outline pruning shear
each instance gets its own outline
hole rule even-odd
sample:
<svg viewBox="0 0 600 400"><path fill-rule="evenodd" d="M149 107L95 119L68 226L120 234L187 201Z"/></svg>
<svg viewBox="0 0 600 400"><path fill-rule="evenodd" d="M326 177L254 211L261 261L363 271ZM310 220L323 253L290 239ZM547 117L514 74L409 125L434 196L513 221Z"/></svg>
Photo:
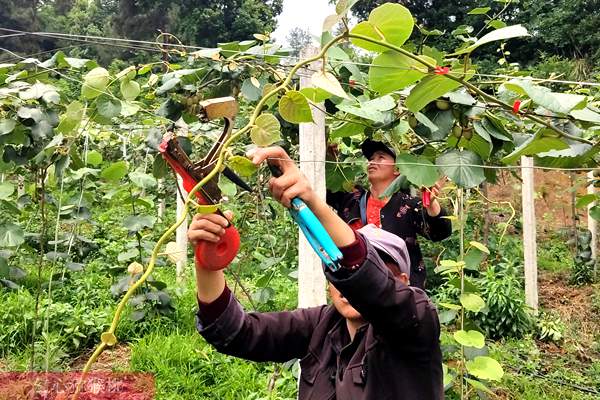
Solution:
<svg viewBox="0 0 600 400"><path fill-rule="evenodd" d="M197 162L192 162L181 146L176 135L172 131L165 134L159 148L160 153L171 167L183 180L183 187L188 193L204 178L213 170L218 160L219 155L224 144L231 134L233 123L233 119L239 109L237 103L233 96L206 100L200 103L199 114L201 121L206 122L218 118L223 118L225 123L224 130L204 158ZM201 241L195 246L195 256L196 264L201 268L212 270L218 270L226 268L237 254L240 244L240 236L235 227L230 223L225 229L225 233L217 243ZM218 173L196 192L197 200L199 204L207 206L213 205L216 209L210 210L224 216L218 207L221 196L221 192L218 186ZM234 183L246 190L251 192L252 190L243 180L226 166L221 172Z"/></svg>
<svg viewBox="0 0 600 400"><path fill-rule="evenodd" d="M337 271L340 267L340 262L343 257L343 255L321 223L304 201L297 197L291 200L291 207L289 211L293 219L299 226L307 240L313 249L321 259L325 266L332 271ZM268 166L273 176L278 177L282 176L282 171L275 165L269 163Z"/></svg>

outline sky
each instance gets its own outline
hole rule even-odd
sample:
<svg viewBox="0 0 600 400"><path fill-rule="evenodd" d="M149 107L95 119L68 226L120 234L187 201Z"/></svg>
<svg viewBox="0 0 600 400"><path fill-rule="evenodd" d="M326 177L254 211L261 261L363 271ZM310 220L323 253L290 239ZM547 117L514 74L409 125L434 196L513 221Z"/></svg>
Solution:
<svg viewBox="0 0 600 400"><path fill-rule="evenodd" d="M329 4L329 0L284 0L282 13L278 16L278 27L272 35L278 43L286 44L286 37L289 31L296 27L300 27L309 31L314 35L320 37L322 29L322 25L324 20L328 15L335 14L335 5Z"/></svg>

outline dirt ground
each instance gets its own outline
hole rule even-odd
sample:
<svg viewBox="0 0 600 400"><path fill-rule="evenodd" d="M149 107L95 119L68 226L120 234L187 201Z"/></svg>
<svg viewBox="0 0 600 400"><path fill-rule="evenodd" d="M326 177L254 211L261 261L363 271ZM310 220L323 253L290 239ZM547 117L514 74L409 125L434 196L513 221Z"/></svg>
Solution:
<svg viewBox="0 0 600 400"><path fill-rule="evenodd" d="M113 371L117 370L120 371L129 369L129 362L131 355L131 350L128 345L119 343L115 348L109 348L103 351L103 352L92 366L91 371ZM82 370L91 355L91 351L75 359L71 366L72 370Z"/></svg>
<svg viewBox="0 0 600 400"><path fill-rule="evenodd" d="M542 237L558 229L571 227L573 219L571 206L572 186L569 175L561 172L536 170L534 174L536 222L538 234ZM522 206L521 199L521 182L509 172L503 170L498 176L498 184L489 186L488 193L488 198L493 201L510 201L519 214ZM583 183L587 177L584 173L575 174L574 183L578 185L577 194L579 196L586 194L586 189ZM579 227L587 227L587 213L585 209L576 209L579 220Z"/></svg>

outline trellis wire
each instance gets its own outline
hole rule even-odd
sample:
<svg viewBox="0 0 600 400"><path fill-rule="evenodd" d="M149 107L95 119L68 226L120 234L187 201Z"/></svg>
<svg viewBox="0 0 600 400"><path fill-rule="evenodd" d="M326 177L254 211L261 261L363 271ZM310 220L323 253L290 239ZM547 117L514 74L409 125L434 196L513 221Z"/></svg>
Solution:
<svg viewBox="0 0 600 400"><path fill-rule="evenodd" d="M217 50L217 48L211 48L180 44L169 44L153 41L134 40L130 39L106 37L100 36L81 35L41 31L31 32L5 28L0 28L0 30L36 36L47 37L66 40L81 40L110 41L141 45L161 46L165 48L177 48L191 50ZM600 83L584 81L557 80L550 78L539 78L527 77L527 79L538 82L557 83L582 86L600 87ZM242 55L266 56L283 59L298 60L298 57L285 55L269 54L257 54L253 52L226 50L229 52ZM352 61L336 60L335 63L362 66L375 66L382 68L415 70L411 68L400 68L392 66L384 66ZM470 73L468 75L492 78L512 79L517 78L523 78L523 77L499 74ZM152 51L159 51L164 52L165 50L151 48ZM99 42L94 42L97 44L103 44ZM150 48L143 48L146 50L150 50ZM108 46L113 44L106 43Z"/></svg>

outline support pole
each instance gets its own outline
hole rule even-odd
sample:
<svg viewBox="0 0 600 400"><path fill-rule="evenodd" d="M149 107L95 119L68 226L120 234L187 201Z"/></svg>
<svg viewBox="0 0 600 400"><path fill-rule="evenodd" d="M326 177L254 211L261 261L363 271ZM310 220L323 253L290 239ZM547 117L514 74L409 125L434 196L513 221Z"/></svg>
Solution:
<svg viewBox="0 0 600 400"><path fill-rule="evenodd" d="M589 211L598 203L593 202L587 205L588 213L587 223L588 225L588 229L591 233L591 241L590 245L591 247L592 259L597 260L597 243L598 238L597 231L598 221L590 216ZM593 183L587 186L587 193L594 195L596 194L596 189ZM597 178L594 177L593 171L589 171L587 175L588 179L588 182L592 181ZM595 266L594 273L598 272L597 271Z"/></svg>
<svg viewBox="0 0 600 400"><path fill-rule="evenodd" d="M536 225L535 214L534 191L534 166L532 157L522 156L521 161L522 191L523 225L524 253L525 291L526 302L537 314L538 306L537 264L536 243Z"/></svg>
<svg viewBox="0 0 600 400"><path fill-rule="evenodd" d="M325 114L311 104L311 109L314 123L302 123L299 128L300 146L300 169L307 178L318 196L325 198L326 193L325 180L325 158L326 148L325 125ZM308 307L326 304L326 281L323 271L321 261L300 230L299 236L298 307ZM303 68L299 71L300 81L300 88L312 87L311 78L312 72ZM305 59L316 55L319 49L310 45L301 51L301 58ZM318 61L310 64L308 68L313 71L319 71L322 67L322 63ZM324 109L322 102L318 107Z"/></svg>
<svg viewBox="0 0 600 400"><path fill-rule="evenodd" d="M176 280L178 284L183 283L185 274L185 267L187 263L187 257L188 237L187 239L188 222L187 217L182 224L176 229L176 240L177 248L181 253L177 254L182 258L176 262ZM177 199L177 203L176 220L178 220L184 212L184 198L182 199L178 192L176 193ZM181 177L177 174L177 183L183 196L187 198L187 193L183 187L183 182Z"/></svg>

